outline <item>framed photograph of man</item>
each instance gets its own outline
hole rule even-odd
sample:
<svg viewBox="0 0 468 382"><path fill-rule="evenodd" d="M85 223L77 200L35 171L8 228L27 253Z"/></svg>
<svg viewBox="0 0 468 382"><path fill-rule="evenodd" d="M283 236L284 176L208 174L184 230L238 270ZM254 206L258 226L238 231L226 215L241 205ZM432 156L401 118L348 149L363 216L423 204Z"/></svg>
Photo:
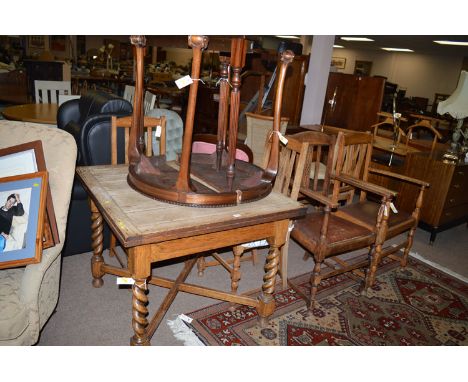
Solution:
<svg viewBox="0 0 468 382"><path fill-rule="evenodd" d="M0 149L0 172L1 176L10 176L31 173L39 171L47 171L41 140L38 140ZM53 246L59 243L59 237L50 187L48 187L46 202L46 219L43 234L43 248L45 249Z"/></svg>
<svg viewBox="0 0 468 382"><path fill-rule="evenodd" d="M48 175L46 171L0 178L0 269L21 266L40 262L42 253L42 235L45 211Z"/></svg>

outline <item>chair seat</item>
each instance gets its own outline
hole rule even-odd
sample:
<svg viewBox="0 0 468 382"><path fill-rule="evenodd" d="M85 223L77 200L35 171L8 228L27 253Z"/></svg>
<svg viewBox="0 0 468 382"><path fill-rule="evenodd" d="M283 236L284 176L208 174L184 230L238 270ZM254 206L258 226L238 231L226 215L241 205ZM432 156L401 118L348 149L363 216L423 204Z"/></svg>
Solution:
<svg viewBox="0 0 468 382"><path fill-rule="evenodd" d="M22 278L24 272L24 268L19 268L15 269L8 269L0 272L0 340L11 340L20 336L29 324L29 319L25 305L20 300L20 286Z"/></svg>
<svg viewBox="0 0 468 382"><path fill-rule="evenodd" d="M341 212L351 215L356 218L371 226L375 226L377 213L380 207L380 204L370 201L364 201L347 205L341 208ZM387 239L393 237L411 228L414 224L414 220L412 216L406 212L401 210L396 213L391 212L388 221Z"/></svg>
<svg viewBox="0 0 468 382"><path fill-rule="evenodd" d="M327 237L327 244L328 248L326 252L325 256L356 249L364 247L373 243L375 239L375 234L371 231L363 227L350 222L334 215L330 213ZM324 214L320 211L308 213L305 218L299 220L294 223L294 228L291 234L293 238L310 251L314 253L317 249L320 237L320 232L322 225Z"/></svg>

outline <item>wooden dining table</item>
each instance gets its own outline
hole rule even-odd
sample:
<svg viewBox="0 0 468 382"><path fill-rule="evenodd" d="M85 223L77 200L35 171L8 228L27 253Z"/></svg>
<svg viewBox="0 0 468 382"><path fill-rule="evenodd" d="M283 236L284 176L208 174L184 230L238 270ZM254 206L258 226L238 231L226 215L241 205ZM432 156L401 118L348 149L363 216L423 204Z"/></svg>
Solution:
<svg viewBox="0 0 468 382"><path fill-rule="evenodd" d="M58 104L53 103L49 104L41 103L34 103L32 104L27 104L10 106L3 109L2 114L6 119L18 121L57 125L57 118Z"/></svg>
<svg viewBox="0 0 468 382"><path fill-rule="evenodd" d="M94 287L102 287L105 273L132 279L132 323L134 334L130 341L130 345L150 345L150 340L179 291L253 307L258 311L260 325L265 325L276 307L273 295L281 248L285 243L290 221L304 216L307 208L281 193L273 192L261 200L237 205L215 208L205 208L185 206L154 200L134 190L127 184L128 165L102 165L77 168L77 174L89 196L91 209L93 254L91 264ZM257 298L184 282L198 258L207 252L265 238L271 246L265 262L263 279L258 281L263 291ZM128 258L126 266L118 267L106 262L103 256L103 227L104 219L125 250ZM175 280L164 277L157 277L152 274L152 265L169 259L186 261L184 268ZM148 321L148 285L156 285L170 290L152 319ZM236 265L230 281L237 283L241 276Z"/></svg>

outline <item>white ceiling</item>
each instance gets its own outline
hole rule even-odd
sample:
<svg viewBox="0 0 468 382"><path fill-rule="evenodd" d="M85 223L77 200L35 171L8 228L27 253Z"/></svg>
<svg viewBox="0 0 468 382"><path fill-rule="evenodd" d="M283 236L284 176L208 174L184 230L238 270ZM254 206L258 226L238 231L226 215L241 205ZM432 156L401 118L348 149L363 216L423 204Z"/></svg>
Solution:
<svg viewBox="0 0 468 382"><path fill-rule="evenodd" d="M341 45L350 49L358 49L381 50L382 47L405 48L412 49L416 53L440 55L449 55L468 56L468 46L454 46L442 45L434 43L433 40L442 40L461 41L468 42L468 36L463 36L459 35L455 36L441 35L373 35L361 36L358 37L367 37L376 40L371 42L354 42L342 40L339 35L335 37L335 44ZM356 37L358 36L350 35Z"/></svg>

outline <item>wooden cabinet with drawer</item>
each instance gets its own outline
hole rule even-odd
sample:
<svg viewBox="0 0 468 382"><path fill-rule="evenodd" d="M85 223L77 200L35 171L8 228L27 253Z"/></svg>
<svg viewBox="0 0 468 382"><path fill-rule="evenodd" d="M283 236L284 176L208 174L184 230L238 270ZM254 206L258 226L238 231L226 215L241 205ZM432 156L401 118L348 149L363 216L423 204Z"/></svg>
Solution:
<svg viewBox="0 0 468 382"><path fill-rule="evenodd" d="M443 152L436 152L432 155L427 152L421 152L408 155L406 162L406 169L405 173L410 176L424 180L432 184L425 192L422 210L421 209L420 224L421 228L425 229L431 232L430 242L434 241L437 233L454 226L468 221L468 163L460 162L458 164L444 163L442 159ZM400 208L406 209L406 200L411 199L415 196L415 192L406 185L399 190L401 194Z"/></svg>

